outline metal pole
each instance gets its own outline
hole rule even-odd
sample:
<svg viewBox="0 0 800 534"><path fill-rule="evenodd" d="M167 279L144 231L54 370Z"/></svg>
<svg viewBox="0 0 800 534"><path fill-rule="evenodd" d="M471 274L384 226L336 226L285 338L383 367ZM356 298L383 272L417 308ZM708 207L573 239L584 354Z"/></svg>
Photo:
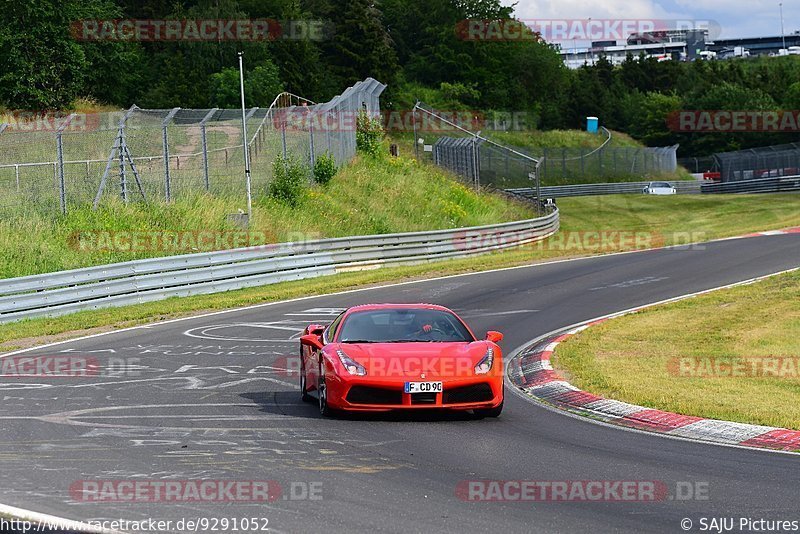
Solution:
<svg viewBox="0 0 800 534"><path fill-rule="evenodd" d="M417 136L416 119L416 105L412 111L412 121L413 133L414 137L413 140L415 151L415 159L419 161L419 149ZM419 103L417 101L417 106Z"/></svg>
<svg viewBox="0 0 800 534"><path fill-rule="evenodd" d="M63 146L63 131L75 116L75 114L71 114L59 127L56 133L57 149L57 161L58 178L60 197L60 204L61 212L65 215L67 211L66 200L65 176L64 169Z"/></svg>
<svg viewBox="0 0 800 534"><path fill-rule="evenodd" d="M479 133L474 135L472 142L472 147L473 151L472 153L474 172L474 187L479 190L480 187L480 174L478 154L478 146L477 142Z"/></svg>
<svg viewBox="0 0 800 534"><path fill-rule="evenodd" d="M335 158L335 155L333 154L330 130L330 123L331 122L327 121L325 130L326 130L327 145L327 149L328 155Z"/></svg>
<svg viewBox="0 0 800 534"><path fill-rule="evenodd" d="M162 125L162 142L164 162L165 184L165 196L166 202L170 202L171 194L169 154L168 140L167 125Z"/></svg>
<svg viewBox="0 0 800 534"><path fill-rule="evenodd" d="M203 156L204 174L205 189L209 192L210 188L209 170L208 151L206 129L206 123L218 110L218 108L212 108L202 120L200 124L201 132Z"/></svg>
<svg viewBox="0 0 800 534"><path fill-rule="evenodd" d="M125 171L125 161L124 148L126 144L124 130L124 126L119 128L119 149L118 153L120 176L121 195L125 204L129 202L128 195L128 190L127 177Z"/></svg>
<svg viewBox="0 0 800 534"><path fill-rule="evenodd" d="M163 150L165 174L165 198L167 202L171 202L171 184L168 137L168 125L180 109L181 108L173 108L162 123L162 136Z"/></svg>
<svg viewBox="0 0 800 534"><path fill-rule="evenodd" d="M309 144L310 158L310 162L312 173L315 163L315 148L314 144L313 121L313 112L308 111L312 116L308 123L309 125L309 138L310 146Z"/></svg>
<svg viewBox="0 0 800 534"><path fill-rule="evenodd" d="M249 155L247 139L246 116L244 86L243 63L243 52L238 52L240 76L240 89L242 116L243 147L244 155L247 202L248 224L252 222L252 207L251 184L251 177Z"/></svg>
<svg viewBox="0 0 800 534"><path fill-rule="evenodd" d="M287 151L286 128L286 123L285 118L281 122L281 127L282 149L282 153L284 161L287 157Z"/></svg>
<svg viewBox="0 0 800 534"><path fill-rule="evenodd" d="M540 171L539 173L540 166L543 160L539 160L535 166L535 181L536 195L537 199L541 199L540 182ZM539 207L538 205L537 209L540 215L541 213L541 202L539 202Z"/></svg>
<svg viewBox="0 0 800 534"><path fill-rule="evenodd" d="M202 144L203 160L204 180L205 190L208 192L210 189L209 168L207 139L206 132L206 128L205 124L201 124L201 134Z"/></svg>
<svg viewBox="0 0 800 534"><path fill-rule="evenodd" d="M57 147L58 169L59 180L60 200L60 205L62 214L66 214L66 206L65 183L63 160L63 142L61 132L57 133Z"/></svg>
<svg viewBox="0 0 800 534"><path fill-rule="evenodd" d="M785 51L786 49L785 36L784 29L784 25L782 7L782 1L779 5L780 12L781 28L782 46Z"/></svg>

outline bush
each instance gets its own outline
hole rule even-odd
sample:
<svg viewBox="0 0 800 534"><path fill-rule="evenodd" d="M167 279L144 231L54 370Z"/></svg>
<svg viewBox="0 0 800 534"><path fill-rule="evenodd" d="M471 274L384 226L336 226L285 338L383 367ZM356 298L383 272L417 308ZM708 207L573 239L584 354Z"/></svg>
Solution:
<svg viewBox="0 0 800 534"><path fill-rule="evenodd" d="M296 207L301 201L305 191L307 172L307 168L290 157L284 159L282 155L278 155L273 162L273 179L270 183L268 189L268 195L273 198L292 207Z"/></svg>
<svg viewBox="0 0 800 534"><path fill-rule="evenodd" d="M363 153L375 156L379 154L381 147L381 143L384 135L384 131L380 120L371 118L365 111L360 111L357 118L357 130L356 134L357 150Z"/></svg>
<svg viewBox="0 0 800 534"><path fill-rule="evenodd" d="M313 174L315 182L324 186L330 182L338 170L334 157L327 152L316 158L313 170Z"/></svg>

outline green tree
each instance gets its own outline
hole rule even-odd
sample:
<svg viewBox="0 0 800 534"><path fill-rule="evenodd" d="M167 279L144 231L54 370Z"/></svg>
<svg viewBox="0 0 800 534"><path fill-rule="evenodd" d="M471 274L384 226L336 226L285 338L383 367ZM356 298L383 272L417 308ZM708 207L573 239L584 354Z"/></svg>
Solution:
<svg viewBox="0 0 800 534"><path fill-rule="evenodd" d="M649 146L664 146L671 145L677 142L677 135L669 129L668 122L674 114L682 108L682 99L676 95L663 94L658 92L651 92L642 97L635 108L636 116L632 118L632 129L628 131Z"/></svg>
<svg viewBox="0 0 800 534"><path fill-rule="evenodd" d="M210 75L210 104L213 107L226 108L237 108L241 106L240 79L239 69L234 68L225 68L221 72Z"/></svg>
<svg viewBox="0 0 800 534"><path fill-rule="evenodd" d="M248 106L269 107L277 95L283 91L283 86L278 68L273 62L268 59L257 66L246 76L245 83L245 93Z"/></svg>
<svg viewBox="0 0 800 534"><path fill-rule="evenodd" d="M69 35L69 27L74 9L74 2L60 2L56 0L31 0L23 2L5 1L0 9L0 87L0 102L9 107L32 109L62 108L68 106L80 93L84 87L85 73L89 65L83 50Z"/></svg>
<svg viewBox="0 0 800 534"><path fill-rule="evenodd" d="M333 38L321 45L327 50L326 61L330 62L332 71L341 86L349 85L370 76L384 83L394 83L398 67L397 58L392 41L382 22L380 13L373 0L343 0L331 6L326 14L334 23Z"/></svg>
<svg viewBox="0 0 800 534"><path fill-rule="evenodd" d="M787 89L784 95L783 102L784 109L789 110L793 110L795 111L800 110L800 80L791 84Z"/></svg>

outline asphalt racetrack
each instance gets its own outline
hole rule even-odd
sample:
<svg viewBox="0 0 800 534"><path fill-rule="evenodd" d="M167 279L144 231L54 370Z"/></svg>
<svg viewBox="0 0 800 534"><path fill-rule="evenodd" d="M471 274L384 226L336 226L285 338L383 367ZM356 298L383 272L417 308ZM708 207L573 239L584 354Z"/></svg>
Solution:
<svg viewBox="0 0 800 534"><path fill-rule="evenodd" d="M132 329L29 351L25 356L78 356L96 359L101 371L98 376L43 378L0 377L2 444L0 448L0 503L72 519L140 519L265 518L272 532L332 531L447 532L682 532L681 520L690 519L698 532L702 518L727 517L775 520L799 520L800 458L794 455L702 444L606 427L541 408L507 389L505 410L500 418L479 420L469 415L434 414L359 416L322 420L315 405L300 402L296 375L288 372L298 352L297 336L306 323L330 321L341 308L368 302L432 302L454 308L481 337L488 329L503 331L505 355L540 335L583 320L648 303L800 266L800 233L721 241L686 249L668 249L599 257L404 284L287 302ZM465 502L456 490L470 480L521 480L547 481L659 481L670 494L657 502ZM280 497L268 505L243 502L138 502L90 501L81 492L85 481L201 480L274 481L283 489Z"/></svg>

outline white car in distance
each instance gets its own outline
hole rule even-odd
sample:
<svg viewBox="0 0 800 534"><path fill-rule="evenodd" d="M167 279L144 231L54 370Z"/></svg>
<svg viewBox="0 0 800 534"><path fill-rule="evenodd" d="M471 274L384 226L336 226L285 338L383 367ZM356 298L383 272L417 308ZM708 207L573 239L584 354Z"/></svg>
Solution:
<svg viewBox="0 0 800 534"><path fill-rule="evenodd" d="M658 195L672 195L676 194L676 190L673 185L668 182L650 182L647 187L643 188L643 194Z"/></svg>

